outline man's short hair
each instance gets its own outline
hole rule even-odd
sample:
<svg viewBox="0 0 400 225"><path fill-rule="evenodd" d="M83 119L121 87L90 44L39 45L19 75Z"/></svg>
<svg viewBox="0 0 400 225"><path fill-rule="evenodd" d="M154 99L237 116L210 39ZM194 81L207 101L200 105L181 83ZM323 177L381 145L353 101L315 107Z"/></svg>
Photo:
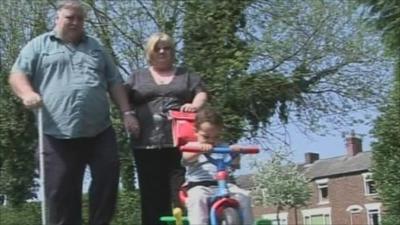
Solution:
<svg viewBox="0 0 400 225"><path fill-rule="evenodd" d="M61 0L57 2L56 6L56 10L58 11L62 9L80 9L84 13L85 17L89 8L87 4L79 0Z"/></svg>

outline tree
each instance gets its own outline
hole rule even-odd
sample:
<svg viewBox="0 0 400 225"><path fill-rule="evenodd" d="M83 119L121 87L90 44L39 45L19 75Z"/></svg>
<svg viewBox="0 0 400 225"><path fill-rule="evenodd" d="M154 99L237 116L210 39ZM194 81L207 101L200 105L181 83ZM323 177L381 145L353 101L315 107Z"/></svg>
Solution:
<svg viewBox="0 0 400 225"><path fill-rule="evenodd" d="M357 16L354 6L346 1L242 1L235 2L227 1L200 1L190 0L185 4L183 57L185 62L205 77L215 105L224 113L232 139L248 134L253 137L258 134L265 136L271 132L271 125L276 117L283 123L293 122L302 125L303 130L319 131L325 121L339 129L345 124L358 122L347 116L355 111L368 109L378 105L383 96L380 92L387 81L387 76L382 76L385 68L391 65L383 60L382 53L376 38L364 25L361 17Z"/></svg>
<svg viewBox="0 0 400 225"><path fill-rule="evenodd" d="M376 27L378 29L383 31L384 37L385 42L387 46L387 50L390 52L396 52L400 51L400 41L398 37L400 36L400 19L400 2L396 1L384 0L358 0L358 2L362 3L366 6L365 11L368 17L368 21L372 22Z"/></svg>
<svg viewBox="0 0 400 225"><path fill-rule="evenodd" d="M277 221L278 225L280 225L279 212L285 208L297 208L305 205L311 196L311 191L309 185L309 181L299 169L298 165L289 160L289 155L287 150L281 149L273 152L269 160L261 162L255 162L256 173L253 178L255 186L253 195L256 202L265 206L271 206L276 207ZM296 225L297 223L297 217L296 219Z"/></svg>
<svg viewBox="0 0 400 225"><path fill-rule="evenodd" d="M8 202L14 206L18 206L26 200L35 197L36 185L34 181L35 173L35 163L34 154L36 147L36 135L32 114L22 107L18 99L12 94L7 82L8 74L14 60L19 52L21 45L46 29L43 19L43 13L46 8L42 2L36 2L36 4L22 4L19 10L9 10L15 7L14 1L4 1L0 6L0 13L2 17L0 24L0 30L1 34L0 43L0 81L1 85L0 94L0 193L7 195Z"/></svg>
<svg viewBox="0 0 400 225"><path fill-rule="evenodd" d="M384 225L400 225L400 172L400 144L399 140L400 134L400 63L399 63L396 70L394 87L388 103L381 110L382 114L375 123L374 129L372 132L377 141L372 144L373 154L373 176L379 195L383 202L384 209L383 222Z"/></svg>
<svg viewBox="0 0 400 225"><path fill-rule="evenodd" d="M400 188L400 175L398 172L400 169L400 144L398 140L400 136L400 43L399 39L400 31L400 2L396 1L378 0L358 0L371 7L366 9L367 15L371 15L369 21L376 25L377 29L382 30L384 35L388 53L394 55L397 61L397 66L394 72L393 84L388 100L381 108L381 116L375 121L375 125L372 132L376 140L372 145L373 155L373 175L379 195L383 201L384 211L382 223L385 225L400 225Z"/></svg>

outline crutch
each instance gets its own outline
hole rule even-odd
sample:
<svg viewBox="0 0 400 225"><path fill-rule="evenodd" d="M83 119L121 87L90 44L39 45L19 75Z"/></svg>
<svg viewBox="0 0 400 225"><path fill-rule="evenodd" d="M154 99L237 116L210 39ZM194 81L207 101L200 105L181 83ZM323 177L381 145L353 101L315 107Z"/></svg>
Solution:
<svg viewBox="0 0 400 225"><path fill-rule="evenodd" d="M39 159L40 173L39 171L40 177L40 193L42 197L41 208L41 217L42 223L43 225L47 225L47 217L45 188L45 176L44 157L43 136L43 127L42 112L42 108L40 108L39 107L37 116L38 118L38 129L39 155Z"/></svg>

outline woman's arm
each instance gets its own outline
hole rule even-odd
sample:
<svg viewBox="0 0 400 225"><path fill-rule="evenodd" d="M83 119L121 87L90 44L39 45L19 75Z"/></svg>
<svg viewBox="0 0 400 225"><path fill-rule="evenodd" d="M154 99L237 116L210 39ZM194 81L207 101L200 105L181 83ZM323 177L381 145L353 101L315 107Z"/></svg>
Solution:
<svg viewBox="0 0 400 225"><path fill-rule="evenodd" d="M180 110L186 112L195 112L203 106L207 100L207 93L205 92L200 92L196 94L191 103L187 103L181 106Z"/></svg>
<svg viewBox="0 0 400 225"><path fill-rule="evenodd" d="M197 108L196 109L196 111L199 109L204 105L207 100L207 93L205 92L200 92L196 94L192 102L193 107Z"/></svg>

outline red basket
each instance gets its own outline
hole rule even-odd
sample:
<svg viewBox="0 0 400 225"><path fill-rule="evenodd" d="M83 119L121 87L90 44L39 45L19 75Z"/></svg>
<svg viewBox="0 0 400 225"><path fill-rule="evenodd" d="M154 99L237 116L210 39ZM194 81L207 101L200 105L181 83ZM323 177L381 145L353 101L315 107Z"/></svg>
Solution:
<svg viewBox="0 0 400 225"><path fill-rule="evenodd" d="M172 120L172 130L173 142L174 146L178 147L186 144L187 142L196 141L194 122L195 120L195 113L176 111L171 110L170 112L169 110L169 115Z"/></svg>

